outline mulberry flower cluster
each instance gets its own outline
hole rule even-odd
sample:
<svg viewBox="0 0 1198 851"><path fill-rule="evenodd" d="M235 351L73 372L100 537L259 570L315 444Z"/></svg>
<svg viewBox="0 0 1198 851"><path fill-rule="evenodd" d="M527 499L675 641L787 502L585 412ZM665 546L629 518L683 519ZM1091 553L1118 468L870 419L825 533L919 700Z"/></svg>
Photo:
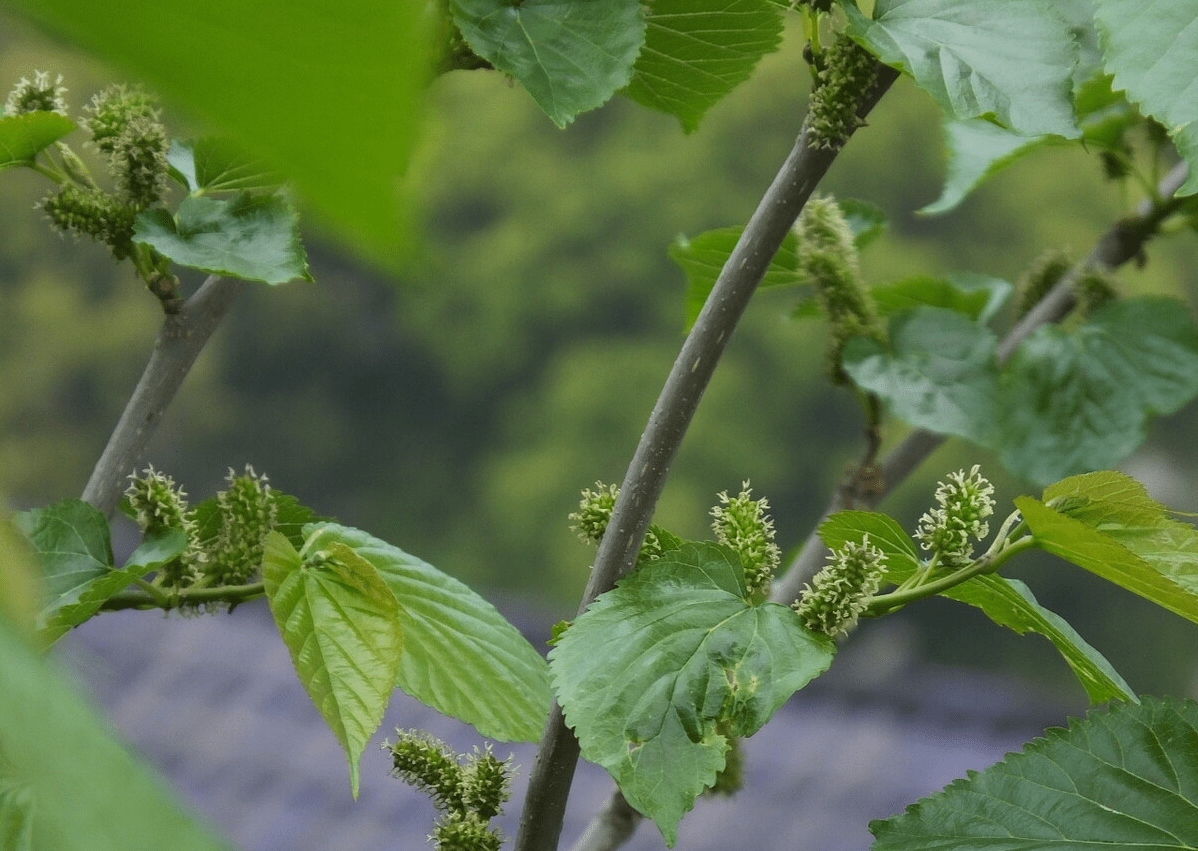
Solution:
<svg viewBox="0 0 1198 851"><path fill-rule="evenodd" d="M614 506L619 494L619 489L617 485L597 482L594 490L587 488L583 490L578 510L568 515L572 528L584 543L599 543L608 525ZM652 525L646 533L638 555L638 561L659 558L667 548L663 538L662 530Z"/></svg>
<svg viewBox="0 0 1198 851"><path fill-rule="evenodd" d="M920 518L915 535L924 550L938 557L941 564L947 567L960 567L972 561L975 542L989 536L989 523L984 519L994 514L993 485L981 475L979 465L974 465L968 474L961 470L948 475L946 481L940 483L935 494L938 507L930 510Z"/></svg>
<svg viewBox="0 0 1198 851"><path fill-rule="evenodd" d="M839 149L863 122L856 113L862 95L873 80L878 62L872 54L843 33L824 53L822 67L817 74L815 87L810 98L806 128L808 144L810 148Z"/></svg>
<svg viewBox="0 0 1198 851"><path fill-rule="evenodd" d="M748 481L744 481L740 494L731 498L726 491L718 495L720 503L710 510L713 518L712 528L718 542L735 550L739 555L744 568L747 589L751 596L767 593L773 575L780 561L780 550L774 542L775 533L773 521L766 513L769 507L767 498L753 500Z"/></svg>
<svg viewBox="0 0 1198 851"><path fill-rule="evenodd" d="M885 556L882 550L869 542L868 535L864 535L859 543L849 542L829 555L828 562L806 587L803 596L793 607L809 630L831 637L845 634L855 627L869 600L879 590L885 571Z"/></svg>
<svg viewBox="0 0 1198 851"><path fill-rule="evenodd" d="M383 742L383 748L392 754L392 775L430 796L440 815L434 827L433 842L438 851L498 851L503 841L502 834L489 826L490 820L502 812L502 805L510 798L511 760L498 760L489 750L476 750L463 759L450 751L444 743L421 731L396 730L397 742Z"/></svg>
<svg viewBox="0 0 1198 851"><path fill-rule="evenodd" d="M59 74L52 82L49 72L36 71L32 81L24 77L16 84L7 97L4 106L4 115L17 115L43 111L67 115L67 107L65 96L67 89L61 85L63 78Z"/></svg>

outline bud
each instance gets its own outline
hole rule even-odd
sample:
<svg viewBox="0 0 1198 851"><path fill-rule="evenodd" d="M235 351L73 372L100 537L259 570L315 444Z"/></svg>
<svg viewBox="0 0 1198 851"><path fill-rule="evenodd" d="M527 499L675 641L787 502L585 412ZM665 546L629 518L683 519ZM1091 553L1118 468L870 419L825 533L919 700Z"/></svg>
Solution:
<svg viewBox="0 0 1198 851"><path fill-rule="evenodd" d="M873 54L843 33L822 55L822 67L816 75L816 85L810 97L805 129L808 146L812 148L838 149L844 145L855 130L863 124L856 111L862 96L873 80L876 72L877 62Z"/></svg>
<svg viewBox="0 0 1198 851"><path fill-rule="evenodd" d="M207 573L217 584L244 584L259 572L264 554L266 536L277 524L278 512L277 498L264 476L258 476L248 464L244 475L238 476L230 468L227 479L229 488L216 496L220 518L220 529L209 550Z"/></svg>
<svg viewBox="0 0 1198 851"><path fill-rule="evenodd" d="M67 89L61 86L63 79L59 74L51 83L49 72L36 71L32 82L24 77L16 84L7 97L4 107L4 115L16 115L42 111L67 115L67 105L65 99Z"/></svg>
<svg viewBox="0 0 1198 851"><path fill-rule="evenodd" d="M860 615L880 586L885 571L885 556L882 550L871 544L866 534L859 543L849 542L829 555L828 562L806 587L802 598L794 604L795 610L808 629L832 638L849 632L856 624Z"/></svg>
<svg viewBox="0 0 1198 851"><path fill-rule="evenodd" d="M721 504L712 508L712 528L718 542L737 552L744 568L747 589L750 595L765 594L780 560L780 550L774 542L775 533L773 521L766 513L769 507L768 499L752 500L749 481L742 483L742 491L735 497L729 497L727 491L717 494Z"/></svg>
<svg viewBox="0 0 1198 851"><path fill-rule="evenodd" d="M940 507L928 511L920 519L914 537L920 540L923 549L939 557L940 563L950 568L963 566L972 561L975 541L980 541L989 535L989 524L984 519L993 514L993 485L979 474L980 465L974 465L968 474L961 470L948 475L947 481L940 482L934 497Z"/></svg>

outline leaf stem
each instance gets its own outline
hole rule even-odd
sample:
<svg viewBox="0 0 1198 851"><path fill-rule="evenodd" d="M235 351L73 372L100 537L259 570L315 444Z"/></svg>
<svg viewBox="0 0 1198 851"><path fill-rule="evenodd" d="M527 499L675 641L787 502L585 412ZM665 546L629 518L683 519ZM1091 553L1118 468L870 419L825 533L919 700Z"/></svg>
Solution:
<svg viewBox="0 0 1198 851"><path fill-rule="evenodd" d="M167 408L202 350L235 298L245 286L245 281L223 278L213 275L184 303L177 313L166 315L147 365L83 491L82 499L90 503L107 516L111 516L119 501L126 477L133 472Z"/></svg>
<svg viewBox="0 0 1198 851"><path fill-rule="evenodd" d="M729 338L776 252L811 194L836 158L838 150L809 147L806 126L760 202L718 278L668 376L624 478L579 608L580 613L632 569L670 466ZM514 851L554 851L558 844L568 795L580 749L577 740L565 724L561 707L554 703L533 767ZM873 83L862 95L857 114L863 119L898 76L898 72L880 63Z"/></svg>

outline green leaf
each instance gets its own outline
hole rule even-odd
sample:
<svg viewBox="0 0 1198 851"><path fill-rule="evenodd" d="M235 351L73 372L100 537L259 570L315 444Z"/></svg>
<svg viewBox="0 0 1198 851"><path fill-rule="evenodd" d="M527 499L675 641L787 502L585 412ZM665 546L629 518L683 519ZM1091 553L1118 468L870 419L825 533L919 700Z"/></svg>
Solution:
<svg viewBox="0 0 1198 851"><path fill-rule="evenodd" d="M300 680L346 753L353 796L358 797L358 764L363 749L380 724L398 673L403 639L396 600L371 563L337 541L311 541L300 555L280 532L272 531L267 538L263 566L263 579L270 608Z"/></svg>
<svg viewBox="0 0 1198 851"><path fill-rule="evenodd" d="M955 209L967 195L995 174L1031 152L1053 143L1053 136L1028 137L981 118L963 120L946 117L942 125L948 157L948 167L940 198L917 211L927 215L941 214Z"/></svg>
<svg viewBox="0 0 1198 851"><path fill-rule="evenodd" d="M832 550L842 549L848 543L860 543L864 535L868 535L870 543L882 550L886 558L887 580L893 582L900 576L904 578L920 565L920 560L912 539L894 519L883 513L853 510L836 512L819 525L819 536L826 546Z"/></svg>
<svg viewBox="0 0 1198 851"><path fill-rule="evenodd" d="M543 658L492 605L462 583L400 549L356 529L329 523L315 526L308 548L338 543L352 548L359 556L372 564L398 602L400 627L404 637L404 651L395 684L406 693L437 710L473 725L485 738L532 741L540 737L551 701L547 666Z"/></svg>
<svg viewBox="0 0 1198 851"><path fill-rule="evenodd" d="M1026 340L1003 369L1000 391L1001 458L1007 469L1041 485L1072 474L1114 466L1142 443L1149 415L1171 413L1198 394L1198 333L1184 304L1169 298L1149 297L1110 304L1096 311L1088 322L1071 333L1056 326L1044 326Z"/></svg>
<svg viewBox="0 0 1198 851"><path fill-rule="evenodd" d="M645 22L640 0L525 0L517 4L506 0L451 0L450 7L455 23L474 52L521 83L551 120L563 128L579 113L602 105L631 79L633 65L645 40Z"/></svg>
<svg viewBox="0 0 1198 851"><path fill-rule="evenodd" d="M239 141L256 155L269 158L294 182L300 198L347 242L379 261L397 261L405 216L401 188L415 143L430 67L427 4L420 0L356 0L349 5L313 0L211 0L200 6L144 0L123 2L117 15L109 5L68 0L15 0L6 7L88 51L130 83L142 83L211 132ZM190 48L185 61L180 61L179 38L186 38Z"/></svg>
<svg viewBox="0 0 1198 851"><path fill-rule="evenodd" d="M643 105L677 116L686 132L692 132L710 107L748 78L762 56L777 49L782 34L782 17L769 0L651 0L648 7L644 45L636 61L627 94Z"/></svg>
<svg viewBox="0 0 1198 851"><path fill-rule="evenodd" d="M62 599L70 600L89 582L108 573L114 567L109 528L105 515L89 503L71 497L42 508L14 514L14 521L33 545L39 556L45 593L50 603Z"/></svg>
<svg viewBox="0 0 1198 851"><path fill-rule="evenodd" d="M283 180L282 175L262 162L253 160L236 146L223 139L209 137L190 142L172 141L167 157L173 175L193 194L212 192L247 190L274 190Z"/></svg>
<svg viewBox="0 0 1198 851"><path fill-rule="evenodd" d="M1114 89L1125 91L1129 98L1167 129L1176 147L1189 166L1189 174L1178 194L1198 193L1198 6L1189 0L1095 0L1095 16L1101 30L1107 71L1114 73Z"/></svg>
<svg viewBox="0 0 1198 851"><path fill-rule="evenodd" d="M1081 520L1066 515L1031 497L1018 497L1015 502L1036 539L1037 546L1087 570L1198 624L1198 595L1165 575L1113 537Z"/></svg>
<svg viewBox="0 0 1198 851"><path fill-rule="evenodd" d="M854 243L858 250L862 250L872 243L884 233L889 219L881 208L869 202L853 198L837 199L837 202L854 236Z"/></svg>
<svg viewBox="0 0 1198 851"><path fill-rule="evenodd" d="M567 723L577 732L584 758L606 767L631 805L654 820L670 846L675 842L678 822L724 766L729 736L748 736L757 731L792 694L827 669L835 652L833 642L807 631L790 608L771 603L752 605L745 599L744 572L735 555L716 545L688 543L635 571L589 607L562 636L549 655L555 683Z"/></svg>
<svg viewBox="0 0 1198 851"><path fill-rule="evenodd" d="M690 328L698 316L720 273L743 231L743 227L735 226L707 231L692 238L679 234L668 250L669 257L682 268L687 280L686 317L686 329ZM771 261L759 286L764 287L795 285L805 282L798 276L797 240L793 232L788 232L784 238L780 248Z"/></svg>
<svg viewBox="0 0 1198 851"><path fill-rule="evenodd" d="M86 621L96 614L105 601L131 584L134 580L142 577L180 555L187 546L187 536L182 530L172 529L159 536L148 538L139 545L122 568L108 571L84 582L50 600L40 613L37 622L39 636L46 646L51 645L72 628Z"/></svg>
<svg viewBox="0 0 1198 851"><path fill-rule="evenodd" d="M1013 286L1005 280L979 274L960 272L943 279L926 276L917 276L873 287L870 291L880 315L888 317L919 306L937 307L957 312L977 321L985 323L994 316L1006 301L1013 290Z"/></svg>
<svg viewBox="0 0 1198 851"><path fill-rule="evenodd" d="M906 813L869 825L876 838L872 851L998 851L1002 849L1043 849L1047 851L1093 851L1116 848L1156 851L1198 848L1198 705L1189 700L1146 698L1139 704L1117 704L1106 712L1090 712L1084 720L1074 720L1067 730L1053 729L996 765L950 784L942 791L907 808Z"/></svg>
<svg viewBox="0 0 1198 851"><path fill-rule="evenodd" d="M57 113L42 111L0 117L0 170L12 167L31 165L37 154L74 130L76 126L70 119Z"/></svg>
<svg viewBox="0 0 1198 851"><path fill-rule="evenodd" d="M198 823L167 793L165 781L152 775L111 736L110 725L101 721L53 665L17 636L10 622L0 617L0 689L5 705L0 715L0 799L0 830L31 838L31 848L58 851L127 851L131 849L170 849L174 851L228 851L228 847ZM17 824L32 814L32 824Z"/></svg>
<svg viewBox="0 0 1198 851"><path fill-rule="evenodd" d="M178 264L210 273L275 284L297 279L312 280L299 232L297 216L291 204L281 195L255 196L243 191L228 200L191 196L183 200L174 216L162 208L151 209L139 215L135 223L134 240L149 246Z"/></svg>
<svg viewBox="0 0 1198 851"><path fill-rule="evenodd" d="M889 349L871 339L856 337L845 346L842 365L845 372L860 387L879 396L894 415L917 427L962 436L983 444L991 439L991 429L997 415L995 405L998 372L995 357L996 339L990 330L954 311L921 306L891 318Z"/></svg>
<svg viewBox="0 0 1198 851"><path fill-rule="evenodd" d="M1074 41L1065 21L1044 0L1003 0L999 2L961 2L957 0L877 0L872 21L850 3L841 5L850 18L850 33L877 54L881 60L911 75L919 86L929 93L952 119L988 118L1023 136L1055 134L1069 138L1078 137L1072 106Z"/></svg>

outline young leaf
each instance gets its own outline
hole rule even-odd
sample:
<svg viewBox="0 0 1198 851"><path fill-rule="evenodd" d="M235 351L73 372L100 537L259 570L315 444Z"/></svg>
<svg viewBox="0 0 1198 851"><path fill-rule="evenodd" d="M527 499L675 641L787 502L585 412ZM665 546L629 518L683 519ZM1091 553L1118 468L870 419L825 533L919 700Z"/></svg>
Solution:
<svg viewBox="0 0 1198 851"><path fill-rule="evenodd" d="M1072 98L1074 42L1064 19L1042 0L1004 0L1000 2L962 3L957 0L877 0L872 21L851 2L841 6L849 16L851 34L877 54L882 61L910 74L918 85L930 94L949 116L957 119L988 118L1025 137L1053 134L1075 139L1079 134L1073 116Z"/></svg>
<svg viewBox="0 0 1198 851"><path fill-rule="evenodd" d="M1018 497L1015 502L1036 539L1037 546L1088 570L1198 624L1198 589L1190 590L1163 573L1113 537L1081 520L1066 515L1031 497Z"/></svg>
<svg viewBox="0 0 1198 851"><path fill-rule="evenodd" d="M529 0L516 4L502 0L451 0L450 7L454 21L473 51L497 69L516 78L550 118L561 128L571 122L578 113L600 106L629 82L635 61L645 39L645 23L640 0Z"/></svg>
<svg viewBox="0 0 1198 851"><path fill-rule="evenodd" d="M109 571L90 579L49 601L39 614L37 624L40 638L46 647L51 645L72 628L90 619L110 597L127 587L136 579L142 577L180 555L187 546L187 536L181 529L171 529L160 536L148 538L139 545L122 568Z"/></svg>
<svg viewBox="0 0 1198 851"><path fill-rule="evenodd" d="M174 217L164 209L156 208L140 214L135 222L134 240L149 246L178 264L211 273L273 284L299 279L311 281L305 251L300 238L296 211L282 195L255 196L243 191L229 200L190 196L182 201Z"/></svg>
<svg viewBox="0 0 1198 851"><path fill-rule="evenodd" d="M403 639L396 600L371 564L345 545L333 541L305 547L306 561L278 531L268 534L263 564L263 578L270 608L302 684L347 754L352 792L356 799L358 791L358 765L361 753L381 721L398 673Z"/></svg>
<svg viewBox="0 0 1198 851"><path fill-rule="evenodd" d="M60 851L127 851L131 849L170 849L174 851L230 851L228 847L197 822L165 791L167 784L147 771L142 761L132 757L51 663L18 637L10 622L0 617L0 693L5 701L0 717L0 796L17 793L22 801L18 812L6 811L7 816L33 815L32 828L21 829L35 838L33 848ZM11 834L4 836L3 848L19 848ZM12 821L0 825L0 830L17 827Z"/></svg>
<svg viewBox="0 0 1198 851"><path fill-rule="evenodd" d="M473 725L481 735L494 739L531 741L540 737L551 701L548 670L543 658L492 605L462 583L413 556L360 530L329 523L315 526L308 548L339 544L349 547L373 566L399 603L398 619L404 638L404 651L395 682L405 693L438 710Z"/></svg>
<svg viewBox="0 0 1198 851"><path fill-rule="evenodd" d="M14 514L14 521L38 552L43 571L42 575L45 593L51 602L62 599L69 600L87 583L108 573L113 567L110 533L106 518L98 509L80 499L63 499L47 507Z"/></svg>
<svg viewBox="0 0 1198 851"><path fill-rule="evenodd" d="M995 406L997 379L994 333L954 311L921 306L891 319L889 350L873 340L859 337L849 341L844 350L843 369L858 386L879 396L893 414L913 425L962 436L984 445L992 438L991 430L997 415Z"/></svg>
<svg viewBox="0 0 1198 851"><path fill-rule="evenodd" d="M188 142L173 140L166 156L175 176L192 194L244 190L274 190L283 180L282 175L260 162L254 160L226 140L210 137Z"/></svg>
<svg viewBox="0 0 1198 851"><path fill-rule="evenodd" d="M677 116L686 132L695 130L706 111L734 88L746 80L762 56L777 49L782 33L782 17L769 0L651 0L646 18L645 43L635 63L627 94L641 104Z"/></svg>
<svg viewBox="0 0 1198 851"><path fill-rule="evenodd" d="M1127 92L1129 98L1168 130L1176 148L1189 165L1189 175L1178 193L1187 194L1198 192L1198 7L1190 0L1154 0L1147 8L1141 0L1095 0L1095 17L1101 29L1107 71L1115 73L1113 88Z"/></svg>
<svg viewBox="0 0 1198 851"><path fill-rule="evenodd" d="M905 813L869 825L876 838L872 851L993 851L1018 848L1051 851L1110 848L1149 850L1198 848L1198 704L1188 700L1146 698L1139 704L1119 704L1105 712L1091 711L1084 720L1074 720L1067 730L1054 729L994 766L954 782L943 790L907 808Z"/></svg>
<svg viewBox="0 0 1198 851"><path fill-rule="evenodd" d="M1198 334L1186 306L1170 298L1148 297L1105 305L1094 313L1089 321L1072 333L1055 326L1044 326L1027 339L1003 369L998 407L1002 434L1001 457L1006 468L1034 482L1048 483L1069 475L1116 465L1143 441L1148 415L1173 412L1198 394Z"/></svg>
<svg viewBox="0 0 1198 851"><path fill-rule="evenodd" d="M608 770L631 805L654 820L670 846L676 841L678 822L724 766L729 736L748 736L757 731L792 694L827 669L835 652L832 641L807 631L790 608L771 603L752 605L746 600L743 570L736 557L716 544L688 544L644 565L599 599L564 633L550 655L555 684L568 723L577 732L584 757Z"/></svg>
<svg viewBox="0 0 1198 851"><path fill-rule="evenodd" d="M920 565L920 560L913 540L894 519L884 513L850 510L837 512L820 524L819 535L825 546L832 550L842 549L848 543L859 543L867 534L871 544L882 550L886 557L887 581L895 582L898 575L904 578Z"/></svg>
<svg viewBox="0 0 1198 851"><path fill-rule="evenodd" d="M942 279L923 276L918 276L876 286L870 290L880 315L887 317L921 306L942 308L960 313L971 319L984 323L994 316L1008 298L1014 287L1010 283L1001 279L974 273L959 272Z"/></svg>
<svg viewBox="0 0 1198 851"><path fill-rule="evenodd" d="M73 131L76 126L70 119L57 113L45 111L37 111L0 117L0 170L12 167L30 165L38 153Z"/></svg>

